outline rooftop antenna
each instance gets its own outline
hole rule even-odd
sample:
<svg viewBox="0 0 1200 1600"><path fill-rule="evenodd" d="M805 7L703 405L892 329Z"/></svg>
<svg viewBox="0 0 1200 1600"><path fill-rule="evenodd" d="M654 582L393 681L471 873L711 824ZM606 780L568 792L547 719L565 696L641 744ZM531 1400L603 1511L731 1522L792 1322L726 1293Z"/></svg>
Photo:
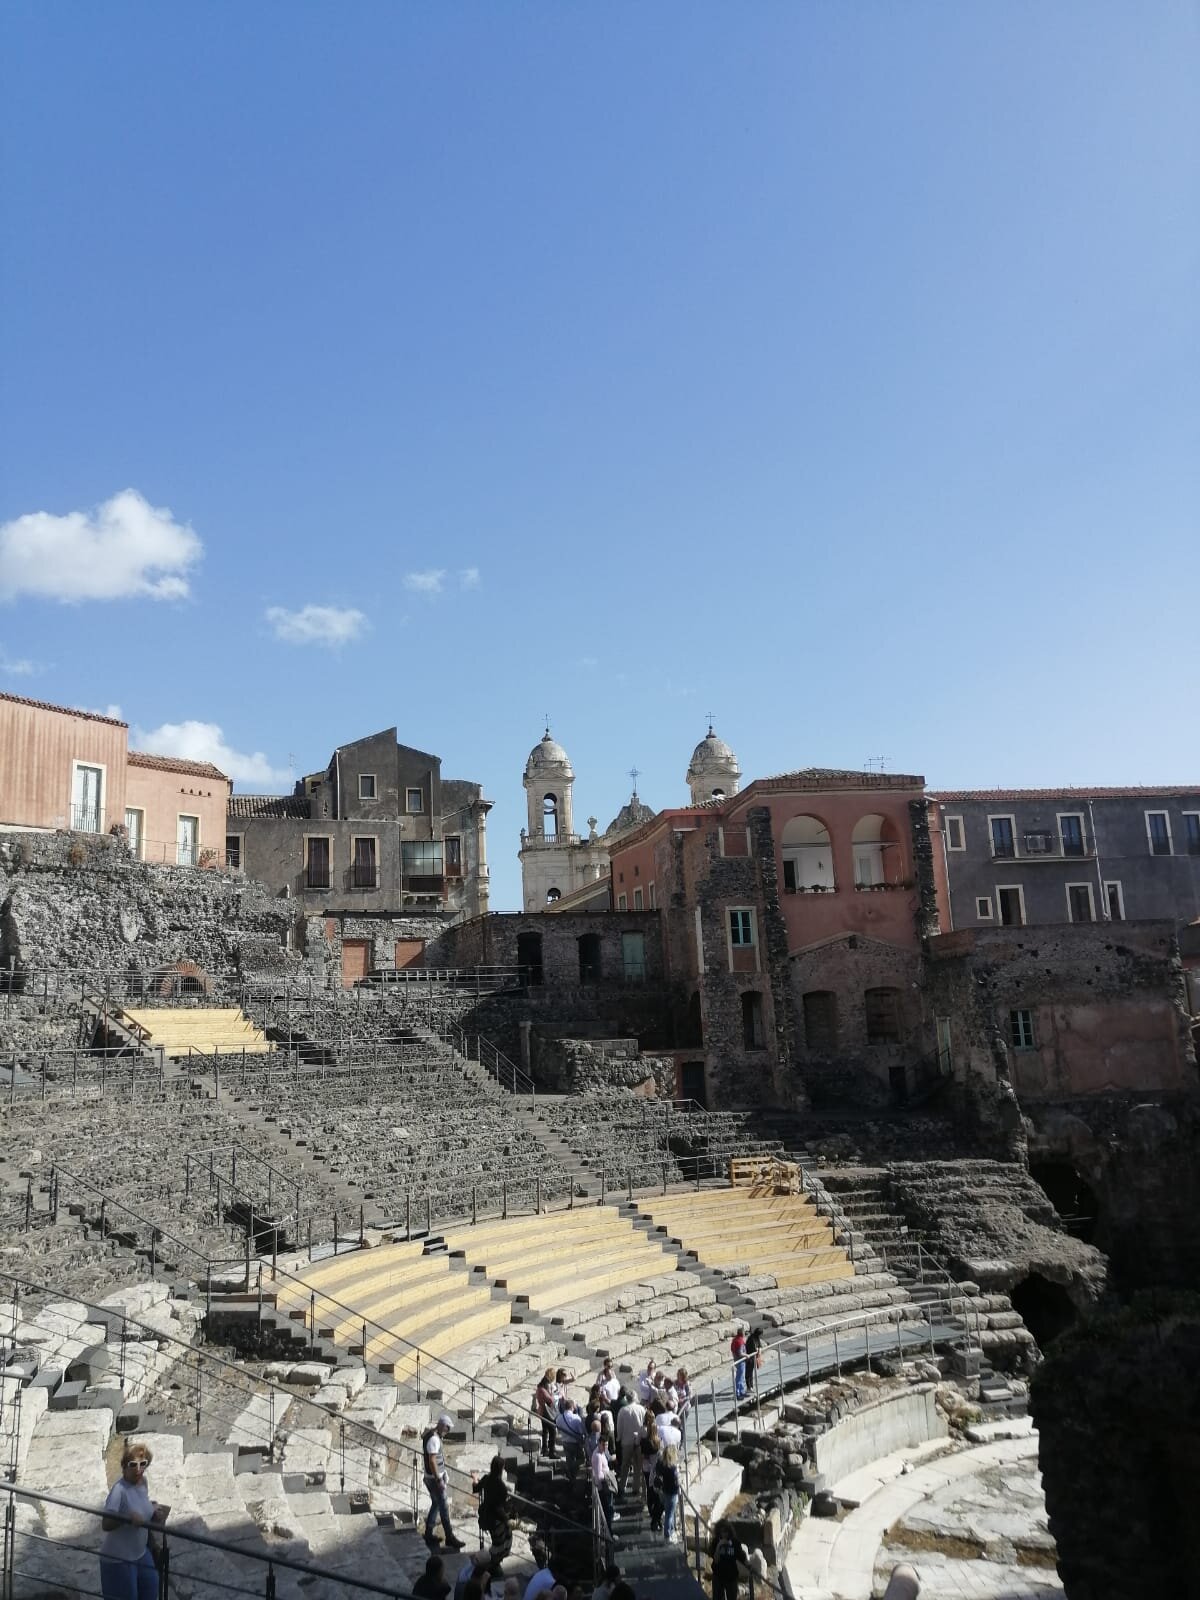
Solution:
<svg viewBox="0 0 1200 1600"><path fill-rule="evenodd" d="M867 758L865 765L865 770L869 772L875 772L882 773L886 771L888 760L886 756L881 755Z"/></svg>

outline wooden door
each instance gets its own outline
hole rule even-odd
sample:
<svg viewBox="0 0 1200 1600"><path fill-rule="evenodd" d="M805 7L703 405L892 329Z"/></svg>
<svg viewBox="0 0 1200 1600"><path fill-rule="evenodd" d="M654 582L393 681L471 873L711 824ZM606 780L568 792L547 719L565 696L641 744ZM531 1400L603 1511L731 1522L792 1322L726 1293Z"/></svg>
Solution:
<svg viewBox="0 0 1200 1600"><path fill-rule="evenodd" d="M342 979L344 987L350 987L368 974L370 958L370 942L366 940L351 939L342 941Z"/></svg>

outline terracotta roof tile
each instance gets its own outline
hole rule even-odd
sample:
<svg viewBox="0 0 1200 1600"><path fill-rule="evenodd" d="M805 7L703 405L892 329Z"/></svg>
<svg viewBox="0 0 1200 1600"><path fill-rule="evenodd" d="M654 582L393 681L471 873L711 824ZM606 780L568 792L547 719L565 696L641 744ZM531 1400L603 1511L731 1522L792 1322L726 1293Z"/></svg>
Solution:
<svg viewBox="0 0 1200 1600"><path fill-rule="evenodd" d="M116 727L128 727L127 723L119 719L108 717L95 712L61 706L56 704L28 698L0 691L0 700L33 708L94 721Z"/></svg>
<svg viewBox="0 0 1200 1600"><path fill-rule="evenodd" d="M250 795L230 795L227 807L227 816L233 818L273 817L307 819L310 814L309 797L296 795L274 796Z"/></svg>
<svg viewBox="0 0 1200 1600"><path fill-rule="evenodd" d="M155 755L142 752L130 751L128 755L128 765L155 770L177 772L194 776L214 778L227 783L232 780L213 764L191 761L186 759Z"/></svg>

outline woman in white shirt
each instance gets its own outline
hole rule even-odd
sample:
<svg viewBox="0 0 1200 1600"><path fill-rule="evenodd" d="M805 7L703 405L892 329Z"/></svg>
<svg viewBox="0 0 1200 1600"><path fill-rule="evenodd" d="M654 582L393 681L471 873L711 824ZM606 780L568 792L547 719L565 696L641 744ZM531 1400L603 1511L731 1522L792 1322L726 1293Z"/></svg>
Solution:
<svg viewBox="0 0 1200 1600"><path fill-rule="evenodd" d="M110 1490L105 1503L102 1524L105 1534L100 1551L101 1592L105 1600L158 1600L159 1590L158 1574L149 1545L148 1530L152 1524L161 1522L165 1514L150 1499L145 1480L153 1455L145 1444L127 1440L122 1455L122 1474Z"/></svg>

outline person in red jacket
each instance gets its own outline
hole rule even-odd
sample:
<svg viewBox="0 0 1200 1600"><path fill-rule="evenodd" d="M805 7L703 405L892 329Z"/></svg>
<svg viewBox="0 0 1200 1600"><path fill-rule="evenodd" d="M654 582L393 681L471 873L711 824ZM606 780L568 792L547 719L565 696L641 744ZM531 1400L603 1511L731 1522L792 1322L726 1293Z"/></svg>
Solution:
<svg viewBox="0 0 1200 1600"><path fill-rule="evenodd" d="M731 1342L730 1351L733 1362L733 1369L735 1398L740 1401L746 1394L746 1337L744 1328L739 1324Z"/></svg>

